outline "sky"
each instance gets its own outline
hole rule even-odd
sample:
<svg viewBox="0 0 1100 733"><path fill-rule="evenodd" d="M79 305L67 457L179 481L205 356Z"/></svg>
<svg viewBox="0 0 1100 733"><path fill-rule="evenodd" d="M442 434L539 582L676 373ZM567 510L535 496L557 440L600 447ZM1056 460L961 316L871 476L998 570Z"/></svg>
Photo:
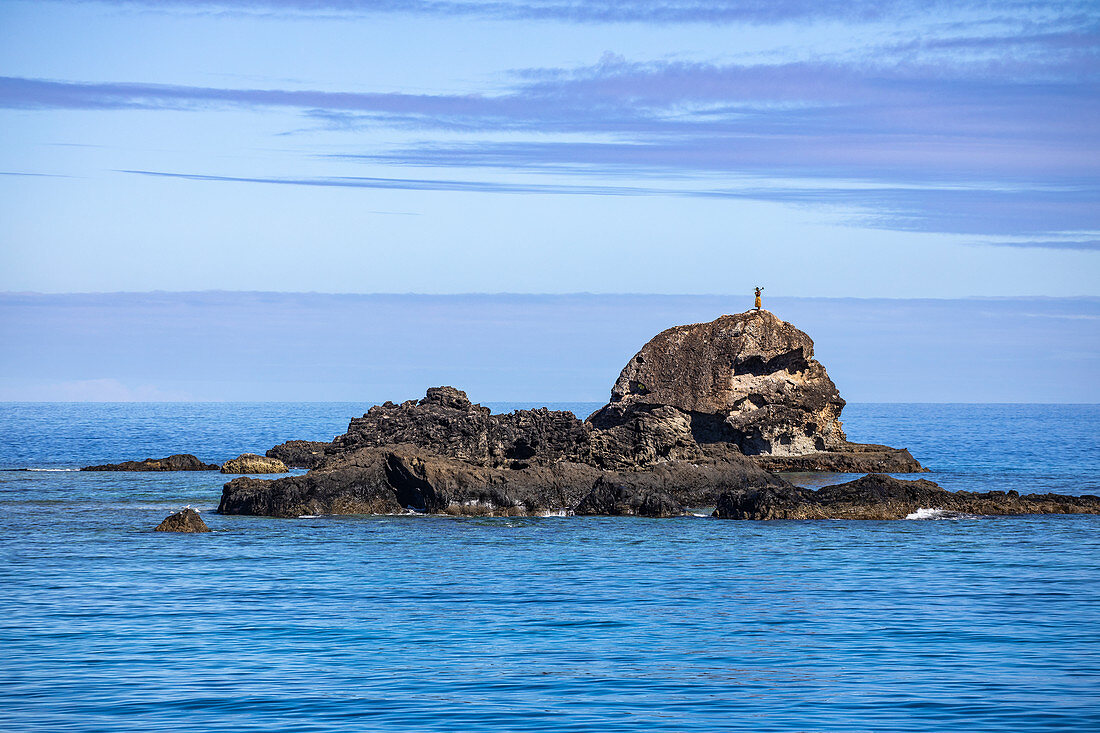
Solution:
<svg viewBox="0 0 1100 733"><path fill-rule="evenodd" d="M427 387L448 384L463 389L477 402L511 401L532 405L560 402L606 402L620 370L652 335L673 325L711 320L718 314L742 312L752 296L632 295L375 295L256 292L96 294L0 294L0 401L327 401L367 403L422 398ZM775 314L805 330L815 342L815 353L846 400L860 402L1100 402L1100 298L839 299L773 297L766 303Z"/></svg>
<svg viewBox="0 0 1100 733"><path fill-rule="evenodd" d="M413 398L431 384L455 384L480 401L602 401L625 360L661 329L749 308L753 286L764 287L765 306L809 333L844 396L851 401L1096 402L1100 399L1100 9L1095 0L408 0L0 0L0 400L372 400Z"/></svg>
<svg viewBox="0 0 1100 733"><path fill-rule="evenodd" d="M48 293L215 290L350 293L569 293L742 294L761 284L769 296L897 298L1100 296L1100 7L1093 1L727 0L440 0L407 2L352 0L0 0L0 291Z"/></svg>

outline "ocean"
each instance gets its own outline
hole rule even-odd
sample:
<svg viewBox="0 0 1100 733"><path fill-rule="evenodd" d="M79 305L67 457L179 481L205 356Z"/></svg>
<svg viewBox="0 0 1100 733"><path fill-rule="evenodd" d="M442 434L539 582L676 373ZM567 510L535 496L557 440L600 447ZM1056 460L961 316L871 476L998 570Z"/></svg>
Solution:
<svg viewBox="0 0 1100 733"><path fill-rule="evenodd" d="M294 438L331 439L368 403L0 403L0 729L15 731L148 731L180 727L214 731L873 731L1100 730L1100 516L1038 516L883 522L738 522L699 517L668 519L575 517L457 518L430 516L270 518L221 516L214 513L225 477L214 473L79 473L68 468L189 451L212 463ZM1100 405L851 404L843 415L850 439L908 447L947 490L1100 493ZM188 504L200 510L213 532L199 536L150 532L164 516ZM824 485L849 476L796 475L804 485ZM584 416L599 404L551 404ZM531 406L488 402L495 411Z"/></svg>

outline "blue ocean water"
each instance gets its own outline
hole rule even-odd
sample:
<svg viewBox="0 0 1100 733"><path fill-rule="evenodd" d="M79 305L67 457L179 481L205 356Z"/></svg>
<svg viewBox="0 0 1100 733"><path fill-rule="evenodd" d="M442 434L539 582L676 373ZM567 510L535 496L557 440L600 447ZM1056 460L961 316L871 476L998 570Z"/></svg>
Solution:
<svg viewBox="0 0 1100 733"><path fill-rule="evenodd" d="M289 520L216 515L223 476L215 473L125 474L0 470L0 729L11 730L114 731L162 730L616 731L1100 730L1100 516L1047 516L888 522L739 522L708 519L581 518L320 517ZM45 470L188 451L213 462L292 438L331 439L365 404L8 404L0 404L0 468ZM946 489L1100 493L1100 405L849 405L844 420L851 439L908 446ZM166 535L149 531L168 513L190 503L215 531L204 535ZM584 415L597 405L560 405ZM808 484L843 478L801 476Z"/></svg>

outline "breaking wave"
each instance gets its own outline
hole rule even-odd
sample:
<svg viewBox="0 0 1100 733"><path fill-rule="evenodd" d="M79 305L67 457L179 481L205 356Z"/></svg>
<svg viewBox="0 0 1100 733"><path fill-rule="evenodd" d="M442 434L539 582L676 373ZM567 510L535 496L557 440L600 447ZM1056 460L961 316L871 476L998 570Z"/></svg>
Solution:
<svg viewBox="0 0 1100 733"><path fill-rule="evenodd" d="M930 508L919 508L917 511L910 514L905 517L906 520L953 520L967 518L977 518L979 515L970 514L962 512Z"/></svg>

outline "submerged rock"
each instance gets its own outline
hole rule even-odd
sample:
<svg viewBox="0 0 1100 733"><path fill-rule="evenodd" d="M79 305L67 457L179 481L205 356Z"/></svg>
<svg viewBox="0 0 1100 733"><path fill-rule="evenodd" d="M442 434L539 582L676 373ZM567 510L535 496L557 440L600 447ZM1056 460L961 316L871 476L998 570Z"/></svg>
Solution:
<svg viewBox="0 0 1100 733"><path fill-rule="evenodd" d="M204 522L197 511L188 507L167 517L153 531L164 532L199 533L211 531Z"/></svg>
<svg viewBox="0 0 1100 733"><path fill-rule="evenodd" d="M718 500L714 516L729 519L856 519L889 520L902 519L931 510L961 514L984 515L1063 514L1077 513L1100 514L1100 496L1070 496L1050 494L1021 496L1016 491L975 493L967 492L949 492L929 480L903 480L881 474L869 474L853 481L824 487L816 491L798 488L784 489L740 489L725 493Z"/></svg>
<svg viewBox="0 0 1100 733"><path fill-rule="evenodd" d="M81 471L214 471L221 467L217 464L205 464L192 454L175 454L165 458L155 459L147 459L140 461L128 461L116 464L108 464L83 467Z"/></svg>
<svg viewBox="0 0 1100 733"><path fill-rule="evenodd" d="M224 474L258 474L287 473L289 469L281 460L250 453L245 453L224 463L219 470Z"/></svg>

